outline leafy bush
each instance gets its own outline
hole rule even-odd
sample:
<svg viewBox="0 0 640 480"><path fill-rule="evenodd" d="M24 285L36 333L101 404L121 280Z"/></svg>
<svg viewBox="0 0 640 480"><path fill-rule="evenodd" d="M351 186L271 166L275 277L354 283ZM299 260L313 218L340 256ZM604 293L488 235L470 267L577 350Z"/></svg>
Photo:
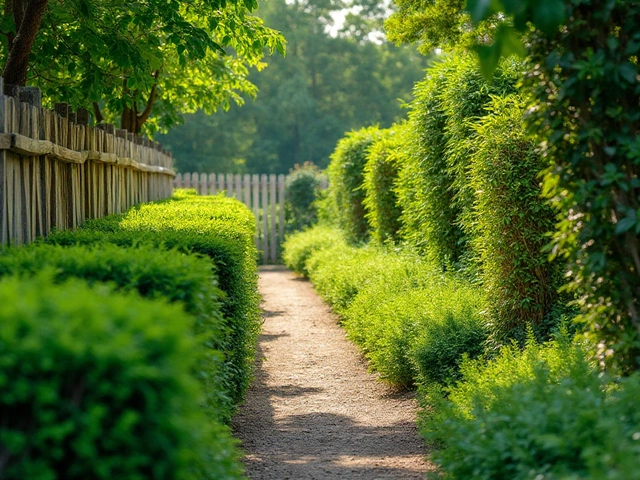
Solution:
<svg viewBox="0 0 640 480"><path fill-rule="evenodd" d="M365 216L369 224L372 238L379 243L383 244L388 241L396 242L399 240L400 218L401 211L399 207L395 190L395 185L399 167L400 159L405 154L403 149L405 141L405 125L396 125L391 129L382 131L380 138L373 143L370 148L364 170L364 180L363 185L365 196L363 202L366 212Z"/></svg>
<svg viewBox="0 0 640 480"><path fill-rule="evenodd" d="M318 222L318 214L316 201L322 181L324 175L318 167L310 162L305 162L302 166L297 165L289 173L286 178L285 185L285 207L286 229L289 232L301 230L311 226Z"/></svg>
<svg viewBox="0 0 640 480"><path fill-rule="evenodd" d="M224 294L216 287L217 280L212 271L210 260L193 255L186 255L173 250L159 250L149 245L139 245L134 248L109 244L63 247L51 245L32 245L25 247L5 249L0 257L0 276L15 274L22 276L34 276L43 269L54 268L54 278L58 283L70 278L80 278L92 284L99 282L108 282L121 291L137 291L141 296L149 298L163 298L171 302L181 302L187 312L196 317L195 334L201 335L208 348L203 353L198 377L202 381L207 400L208 411L216 418L225 422L230 420L232 408L229 396L234 392L225 392L232 375L221 369L221 351L227 343L220 301Z"/></svg>
<svg viewBox="0 0 640 480"><path fill-rule="evenodd" d="M256 248L254 243L255 217L243 204L236 200L220 196L208 197L197 196L179 190L172 200L137 206L122 215L115 215L85 222L81 228L74 231L54 232L44 240L49 243L65 245L104 243L112 243L122 246L138 245L145 243L189 253L199 253L212 259L218 279L218 286L225 294L221 304L225 325L227 342L221 349L228 353L225 359L225 370L233 376L227 388L235 404L240 402L249 383L260 322L259 317L259 296L257 290Z"/></svg>
<svg viewBox="0 0 640 480"><path fill-rule="evenodd" d="M0 408L1 414L0 433L3 461L0 465L0 476L7 479L149 479L221 479L240 478L241 474L227 428L207 421L198 406L201 391L191 375L199 348L190 331L192 319L181 307L158 300L143 300L136 294L114 294L105 286L93 290L79 280L52 286L49 274L30 279L5 278L0 283Z"/></svg>
<svg viewBox="0 0 640 480"><path fill-rule="evenodd" d="M314 252L345 243L342 233L338 229L328 226L316 226L314 228L288 236L283 245L283 258L285 265L300 275L309 276L306 264L310 257Z"/></svg>
<svg viewBox="0 0 640 480"><path fill-rule="evenodd" d="M482 118L475 127L476 135L473 141L473 153L470 160L470 187L476 192L472 227L468 228L473 231L473 248L479 259L482 285L491 301L487 303L487 313L492 329L493 341L499 344L514 338L524 344L527 326L533 327L542 338L549 338L549 322L545 322L557 298L557 290L560 285L559 271L557 267L549 263L547 254L541 251L548 241L547 233L553 229L554 213L542 198L538 175L544 166L541 158L535 152L535 145L525 134L523 122L524 107L520 98L515 95L502 98L496 97L487 109L490 113Z"/></svg>
<svg viewBox="0 0 640 480"><path fill-rule="evenodd" d="M637 375L624 381L618 386L608 385L607 379L589 365L581 348L572 345L566 338L540 346L531 340L523 352L515 347L504 348L498 358L486 365L481 361L467 361L462 368L462 381L446 391L448 400L440 393L432 393L430 403L433 407L423 423L423 429L428 439L437 442L445 448L433 454L448 479L520 480L538 478L561 479L638 479L640 415L637 409L637 399L640 392L640 379Z"/></svg>
<svg viewBox="0 0 640 480"><path fill-rule="evenodd" d="M375 140L380 139L380 130L376 127L370 127L356 131L348 132L344 138L340 140L331 156L331 160L327 170L330 182L328 195L334 205L334 210L337 216L337 224L344 232L348 241L355 242L366 240L368 236L368 225L365 218L365 209L363 203L365 196L363 185L364 168L367 160L368 150Z"/></svg>

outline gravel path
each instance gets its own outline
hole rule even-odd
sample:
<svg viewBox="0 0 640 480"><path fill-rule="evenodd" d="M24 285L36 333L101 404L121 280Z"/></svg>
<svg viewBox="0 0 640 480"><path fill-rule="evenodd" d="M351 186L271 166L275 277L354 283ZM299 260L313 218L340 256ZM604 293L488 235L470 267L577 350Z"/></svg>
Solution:
<svg viewBox="0 0 640 480"><path fill-rule="evenodd" d="M316 294L308 281L300 279L282 267L269 266L260 268L260 289L263 296L264 324L257 357L256 378L248 393L246 402L233 421L234 434L242 440L248 477L253 480L320 479L342 478L349 479L422 479L429 466L425 459L426 449L416 430L415 417L417 406L412 394L394 392L367 372L366 366L355 346L346 340L344 332L337 324L337 318Z"/></svg>

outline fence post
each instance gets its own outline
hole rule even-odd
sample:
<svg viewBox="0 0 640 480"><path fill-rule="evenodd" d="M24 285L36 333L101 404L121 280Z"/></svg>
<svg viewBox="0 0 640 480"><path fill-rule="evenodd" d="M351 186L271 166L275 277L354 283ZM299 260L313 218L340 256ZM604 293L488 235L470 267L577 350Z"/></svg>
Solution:
<svg viewBox="0 0 640 480"><path fill-rule="evenodd" d="M277 178L275 174L270 174L269 179L270 193L269 191L270 203L270 257L271 261L275 263L276 259L277 235L276 228L277 218L276 207L277 203L276 194L276 186Z"/></svg>
<svg viewBox="0 0 640 480"><path fill-rule="evenodd" d="M261 204L262 222L263 227L262 230L262 240L263 260L266 264L268 257L269 252L268 249L268 241L269 237L268 224L268 190L267 175L262 173L261 180L261 192L262 200Z"/></svg>

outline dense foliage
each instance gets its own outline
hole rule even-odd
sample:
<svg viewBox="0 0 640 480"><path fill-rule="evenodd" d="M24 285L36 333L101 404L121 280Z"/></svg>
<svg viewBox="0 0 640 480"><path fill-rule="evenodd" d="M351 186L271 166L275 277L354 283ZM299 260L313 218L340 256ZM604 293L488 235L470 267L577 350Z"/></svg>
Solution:
<svg viewBox="0 0 640 480"><path fill-rule="evenodd" d="M3 413L0 429L3 457L0 474L5 479L48 478L82 479L145 478L172 479L227 479L240 477L240 471L233 454L233 443L225 428L208 421L197 406L201 393L191 373L196 364L198 345L191 333L193 319L178 305L170 305L161 300L144 300L136 294L115 294L106 285L92 289L78 280L53 286L47 273L28 280L7 277L0 282L0 386L0 409Z"/></svg>
<svg viewBox="0 0 640 480"><path fill-rule="evenodd" d="M80 278L91 284L108 283L120 291L137 291L141 296L149 298L163 298L172 303L178 302L184 306L185 311L195 317L194 333L202 339L203 346L196 376L203 383L208 413L219 421L228 422L233 410L230 397L225 391L225 383L229 381L221 367L221 358L226 336L220 301L224 294L217 288L217 279L212 271L210 260L195 256L145 245L138 245L134 247L119 247L112 244L102 243L90 246L77 246L63 247L51 245L33 245L26 247L6 249L0 257L0 276L8 275L35 276L42 270L51 269L53 273L52 278L58 283L70 278Z"/></svg>
<svg viewBox="0 0 640 480"><path fill-rule="evenodd" d="M408 152L400 169L398 185L398 201L401 208L402 233L404 238L430 259L445 268L456 266L469 257L469 238L472 234L468 225L473 223L472 207L474 200L474 193L470 183L468 168L468 158L474 147L474 123L487 113L487 107L492 96L502 96L514 91L518 75L518 64L506 61L495 74L491 82L485 81L479 73L472 57L465 55L445 57L428 70L425 80L417 84L415 90L416 99L410 104Z"/></svg>
<svg viewBox="0 0 640 480"><path fill-rule="evenodd" d="M347 15L341 29L334 21L333 16L340 17L341 9L353 6L352 0L330 2L270 0L261 4L258 13L266 24L281 31L287 40L287 57L273 56L266 61L270 66L259 72L251 72L248 78L260 89L256 101L249 101L242 107L208 116L201 114L186 117L186 125L177 127L160 140L172 149L180 171L278 173L286 174L295 165L310 161L322 168L327 166L330 154L339 138L347 131L378 123L385 129L402 116L401 102L410 101L412 85L422 76L428 61L412 47L396 47L381 40L382 2L357 2L358 6Z"/></svg>
<svg viewBox="0 0 640 480"><path fill-rule="evenodd" d="M553 242L555 253L568 259L569 289L578 294L582 320L590 331L591 340L603 360L628 372L640 368L640 240L640 199L638 131L640 124L640 89L638 59L640 52L640 4L620 0L608 2L566 0L564 17L571 20L563 29L539 30L529 36L528 56L532 67L524 82L533 107L529 125L542 146L542 154L553 164L545 178L546 193L561 212Z"/></svg>
<svg viewBox="0 0 640 480"><path fill-rule="evenodd" d="M535 149L535 145L526 135L523 123L524 106L518 96L509 96L495 99L487 108L490 112L476 125L469 171L471 190L475 192L472 227L473 248L481 266L479 274L484 289L492 300L487 306L487 314L492 330L493 341L499 344L514 339L524 343L527 328L532 327L540 338L547 338L556 321L551 312L557 300L557 288L561 285L560 270L551 264L543 248L548 242L548 232L553 229L554 213L541 197L539 173L545 166Z"/></svg>
<svg viewBox="0 0 640 480"><path fill-rule="evenodd" d="M562 335L559 340L540 345L531 340L523 352L512 346L503 349L498 357L486 365L481 361L463 363L462 381L456 386L439 393L433 390L429 402L431 408L423 424L427 438L445 447L433 455L448 479L520 479L545 478L640 479L637 467L640 456L637 444L640 419L636 406L640 388L640 378L637 374L615 386L608 385L609 378L603 376L587 362L584 351Z"/></svg>

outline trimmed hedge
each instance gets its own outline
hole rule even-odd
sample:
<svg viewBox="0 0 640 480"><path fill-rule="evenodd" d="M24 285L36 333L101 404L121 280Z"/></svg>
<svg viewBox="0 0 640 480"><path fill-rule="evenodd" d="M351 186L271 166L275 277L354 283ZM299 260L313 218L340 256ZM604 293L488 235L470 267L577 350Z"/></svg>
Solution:
<svg viewBox="0 0 640 480"><path fill-rule="evenodd" d="M365 194L363 187L365 166L369 148L382 135L377 127L369 127L356 131L348 132L345 137L340 140L331 156L331 160L327 170L330 181L328 192L332 210L336 216L337 225L342 229L347 240L351 242L358 242L366 240L370 234L365 216L364 198Z"/></svg>
<svg viewBox="0 0 640 480"><path fill-rule="evenodd" d="M116 294L107 286L92 288L76 280L53 286L50 272L30 279L5 278L0 281L0 409L0 439L3 461L0 465L0 477L8 479L149 479L229 479L242 477L228 429L207 421L198 405L200 390L191 373L196 364L198 345L191 332L193 320L180 305L171 305L161 300L145 300L134 294Z"/></svg>
<svg viewBox="0 0 640 480"><path fill-rule="evenodd" d="M434 452L432 458L441 466L443 477L449 479L521 480L537 478L639 480L640 448L640 413L637 408L637 400L640 396L640 376L636 374L615 384L587 362L585 353L566 338L561 339L540 346L531 339L523 352L514 346L503 348L499 356L488 364L481 361L467 361L462 368L462 381L452 388L432 393L422 426L427 438L444 448Z"/></svg>
<svg viewBox="0 0 640 480"><path fill-rule="evenodd" d="M475 358L483 352L487 332L479 313L483 303L481 296L468 284L437 272L436 268L413 255L395 252L372 246L357 248L335 241L317 241L318 237L339 239L341 233L322 227L315 228L289 237L284 246L284 257L288 265L295 259L298 271L307 273L316 289L341 317L349 337L361 348L370 361L371 367L381 374L381 378L395 385L407 387L433 381L447 383L456 378L459 365L464 354ZM304 255L295 254L303 251Z"/></svg>
<svg viewBox="0 0 640 480"><path fill-rule="evenodd" d="M65 245L111 243L122 246L132 246L145 244L172 249L187 253L197 253L209 257L213 262L218 279L218 286L225 294L221 302L221 310L225 321L224 328L227 333L225 344L219 346L225 353L224 369L228 376L226 388L234 404L238 404L242 399L250 380L256 343L260 328L259 301L257 286L256 248L254 243L255 219L252 213L239 201L221 196L203 197L191 194L187 191L178 191L172 200L141 205L133 208L124 214L111 216L85 222L81 228L74 231L55 232L45 239L47 243Z"/></svg>
<svg viewBox="0 0 640 480"><path fill-rule="evenodd" d="M401 210L397 202L396 185L396 180L401 159L404 154L403 147L406 140L405 131L407 127L403 124L381 132L381 137L373 143L369 150L365 167L363 186L365 193L363 204L367 213L365 215L369 225L372 239L382 245L388 241L395 243L399 240L400 220Z"/></svg>
<svg viewBox="0 0 640 480"><path fill-rule="evenodd" d="M225 345L225 331L220 302L224 294L217 287L217 279L213 273L210 260L193 255L186 255L175 250L158 249L148 245L139 245L135 247L121 247L105 243L96 245L64 247L44 244L5 249L0 256L0 276L17 275L24 277L34 276L46 268L53 270L53 279L58 283L70 278L80 278L91 284L108 283L121 291L137 291L141 296L149 298L163 298L172 303L179 302L184 306L185 311L196 318L195 333L202 337L205 345L197 377L202 381L207 400L208 412L216 419L225 422L229 422L233 408L228 391L229 374L221 369L221 351Z"/></svg>

